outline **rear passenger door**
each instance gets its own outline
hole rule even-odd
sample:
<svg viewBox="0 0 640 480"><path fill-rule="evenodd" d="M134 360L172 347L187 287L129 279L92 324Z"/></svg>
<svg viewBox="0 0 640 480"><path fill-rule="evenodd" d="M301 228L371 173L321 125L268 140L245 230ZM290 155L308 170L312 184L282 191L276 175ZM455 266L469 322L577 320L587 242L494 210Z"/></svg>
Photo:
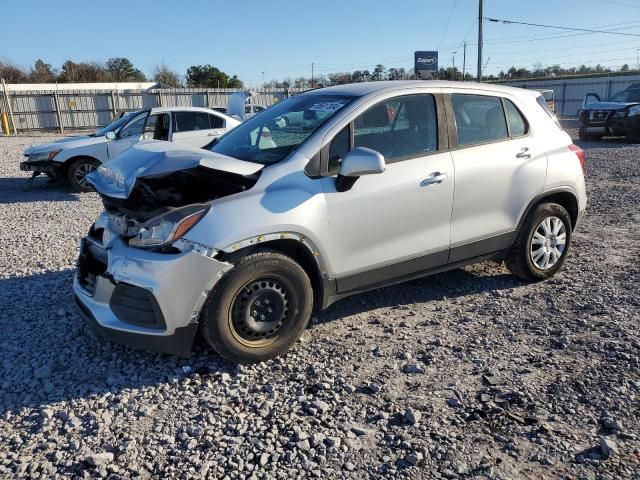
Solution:
<svg viewBox="0 0 640 480"><path fill-rule="evenodd" d="M451 93L449 106L453 113L457 138L457 147L451 150L455 169L455 188L451 226L451 262L498 251L508 247L518 223L520 214L532 199L541 192L544 186L547 164L546 152L533 139L529 124L516 98L493 95L484 92L476 94Z"/></svg>
<svg viewBox="0 0 640 480"><path fill-rule="evenodd" d="M172 141L194 147L200 148L211 142L217 129L211 127L210 116L207 112L191 111L177 111L173 113L173 128Z"/></svg>
<svg viewBox="0 0 640 480"><path fill-rule="evenodd" d="M439 127L435 96L430 93L398 96L378 102L356 117L334 137L323 153L328 160L326 176L322 179L329 226L331 259L339 291L344 292L401 278L446 263L450 239L450 222L453 193L453 167L450 153L439 146ZM335 176L345 155L352 147L368 147L381 153L385 157L386 169L383 173L361 176L349 191L337 192L335 188Z"/></svg>

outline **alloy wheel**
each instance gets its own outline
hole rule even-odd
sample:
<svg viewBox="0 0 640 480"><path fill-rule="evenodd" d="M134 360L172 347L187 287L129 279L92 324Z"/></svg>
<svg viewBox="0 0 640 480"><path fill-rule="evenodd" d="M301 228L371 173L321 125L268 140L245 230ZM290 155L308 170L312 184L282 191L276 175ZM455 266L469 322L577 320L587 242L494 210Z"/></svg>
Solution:
<svg viewBox="0 0 640 480"><path fill-rule="evenodd" d="M554 267L561 258L565 251L566 247L567 233L565 224L561 219L555 216L550 216L543 219L534 231L531 241L529 252L531 260L536 267L541 270L548 270Z"/></svg>

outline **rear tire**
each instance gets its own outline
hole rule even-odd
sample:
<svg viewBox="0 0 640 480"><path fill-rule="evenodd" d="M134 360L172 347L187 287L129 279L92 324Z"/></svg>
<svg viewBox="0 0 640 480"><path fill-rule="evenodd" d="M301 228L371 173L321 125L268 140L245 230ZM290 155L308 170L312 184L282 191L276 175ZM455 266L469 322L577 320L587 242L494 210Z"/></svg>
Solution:
<svg viewBox="0 0 640 480"><path fill-rule="evenodd" d="M516 276L527 281L538 281L546 279L554 275L562 266L568 254L572 233L572 226L571 219L568 213L561 205L553 203L543 203L538 205L530 212L519 230L513 245L505 261L507 268Z"/></svg>
<svg viewBox="0 0 640 480"><path fill-rule="evenodd" d="M631 132L625 136L625 140L630 143L640 143L640 131L637 129Z"/></svg>
<svg viewBox="0 0 640 480"><path fill-rule="evenodd" d="M74 191L81 192L89 192L94 190L92 186L86 181L86 176L90 173L94 171L100 166L100 162L94 159L87 157L81 157L71 162L67 170L67 179L69 184Z"/></svg>
<svg viewBox="0 0 640 480"><path fill-rule="evenodd" d="M208 344L222 357L235 363L251 363L264 361L276 357L290 348L302 334L310 320L313 303L313 290L308 276L301 266L288 256L274 251L264 251L244 256L215 287L209 296L201 315L201 332Z"/></svg>

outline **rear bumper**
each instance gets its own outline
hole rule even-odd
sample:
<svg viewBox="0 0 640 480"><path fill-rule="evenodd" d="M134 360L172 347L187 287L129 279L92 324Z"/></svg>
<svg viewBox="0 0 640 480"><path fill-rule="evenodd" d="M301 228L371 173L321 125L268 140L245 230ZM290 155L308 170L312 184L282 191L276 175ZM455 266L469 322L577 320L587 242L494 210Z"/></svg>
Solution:
<svg viewBox="0 0 640 480"><path fill-rule="evenodd" d="M94 330L107 339L134 347L183 356L189 355L201 312L209 292L222 276L232 265L201 254L191 250L174 254L157 253L129 247L122 239L105 229L103 243L107 238L107 247L91 236L82 239L81 252L73 287L75 302L81 315Z"/></svg>

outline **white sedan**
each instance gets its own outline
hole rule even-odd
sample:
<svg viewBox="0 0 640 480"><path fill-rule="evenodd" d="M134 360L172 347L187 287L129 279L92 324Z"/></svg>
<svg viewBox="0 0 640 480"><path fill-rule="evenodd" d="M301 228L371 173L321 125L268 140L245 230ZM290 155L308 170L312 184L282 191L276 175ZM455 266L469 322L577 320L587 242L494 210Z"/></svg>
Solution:
<svg viewBox="0 0 640 480"><path fill-rule="evenodd" d="M33 172L34 177L44 172L53 179L67 180L72 188L77 191L88 191L93 190L84 177L100 165L142 140L157 140L170 141L198 148L204 147L242 122L222 113L208 108L192 107L160 107L132 112L121 116L91 135L69 137L28 148L23 152L27 159L20 164L20 170Z"/></svg>

